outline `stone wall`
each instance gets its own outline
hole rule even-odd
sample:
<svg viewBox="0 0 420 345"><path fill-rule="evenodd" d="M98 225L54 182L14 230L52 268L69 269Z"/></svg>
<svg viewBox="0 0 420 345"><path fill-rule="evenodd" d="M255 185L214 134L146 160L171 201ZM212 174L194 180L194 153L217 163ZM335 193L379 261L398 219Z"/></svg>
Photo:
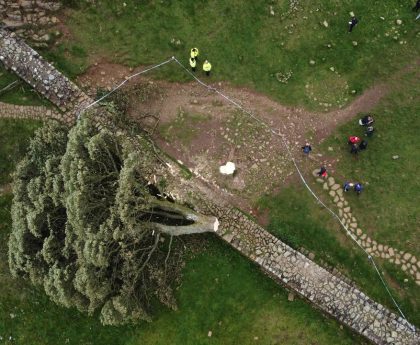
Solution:
<svg viewBox="0 0 420 345"><path fill-rule="evenodd" d="M61 8L61 1L53 0L49 1L39 0L0 0L0 21L5 27L15 31L18 35L31 42L32 46L37 48L46 47L62 34L56 27L56 25L60 20L55 16L55 12Z"/></svg>
<svg viewBox="0 0 420 345"><path fill-rule="evenodd" d="M247 257L255 262L274 279L297 292L316 306L360 334L377 344L420 344L420 336L408 322L374 301L357 288L338 278L309 259L299 252L294 250L244 216L240 211L224 206L218 213L221 221L221 225L218 235Z"/></svg>
<svg viewBox="0 0 420 345"><path fill-rule="evenodd" d="M299 252L294 250L260 227L238 210L222 202L222 192L209 188L197 178L186 180L180 177L174 188L175 192L198 207L200 211L218 216L220 223L220 227L216 234L248 258L253 261L278 282L295 291L315 306L367 338L377 344L413 345L420 344L420 336L416 329L406 321L374 301L354 286L332 274L309 259ZM61 109L74 109L59 119L68 123L74 122L76 114L87 104L92 101L71 81L56 70L33 50L9 32L0 29L0 61ZM183 176L179 168L173 164L168 163L168 170L173 175Z"/></svg>
<svg viewBox="0 0 420 345"><path fill-rule="evenodd" d="M44 120L47 118L52 118L60 120L61 116L59 112L47 108L43 106L24 106L5 103L0 102L0 118L26 119L35 119Z"/></svg>
<svg viewBox="0 0 420 345"><path fill-rule="evenodd" d="M0 29L0 61L7 69L12 71L29 84L38 92L47 98L63 112L61 120L69 124L74 123L78 112L93 101L72 82L66 77L58 71L49 63L45 60L34 50L26 44L12 32L4 29Z"/></svg>
<svg viewBox="0 0 420 345"><path fill-rule="evenodd" d="M19 28L25 26L33 26L54 24L58 22L57 18L53 16L53 13L61 8L61 4L60 1L54 0L49 1L39 0L0 0L0 21L9 28Z"/></svg>

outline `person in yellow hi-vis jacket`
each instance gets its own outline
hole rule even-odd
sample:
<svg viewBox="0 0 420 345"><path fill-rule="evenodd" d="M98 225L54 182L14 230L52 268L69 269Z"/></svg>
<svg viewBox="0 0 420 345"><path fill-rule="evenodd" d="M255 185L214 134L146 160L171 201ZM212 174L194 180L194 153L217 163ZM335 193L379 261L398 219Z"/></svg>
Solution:
<svg viewBox="0 0 420 345"><path fill-rule="evenodd" d="M194 60L198 61L199 52L198 48L192 48L190 53L190 57L196 59Z"/></svg>
<svg viewBox="0 0 420 345"><path fill-rule="evenodd" d="M189 63L192 71L195 72L196 70L196 59L191 57L190 56Z"/></svg>
<svg viewBox="0 0 420 345"><path fill-rule="evenodd" d="M203 69L206 73L207 76L210 76L210 72L212 67L209 61L207 60L205 60L203 64Z"/></svg>

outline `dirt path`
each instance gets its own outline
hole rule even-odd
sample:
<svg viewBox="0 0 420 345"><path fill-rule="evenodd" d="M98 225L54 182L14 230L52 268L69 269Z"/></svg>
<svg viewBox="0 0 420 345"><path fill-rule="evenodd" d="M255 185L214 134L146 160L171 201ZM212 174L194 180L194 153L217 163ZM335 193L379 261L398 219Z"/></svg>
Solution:
<svg viewBox="0 0 420 345"><path fill-rule="evenodd" d="M139 119L147 115L154 115L160 118L155 135L155 139L163 149L211 184L225 190L231 201L248 210L253 203L265 193L271 194L278 186L283 185L294 172L290 160L286 157L284 147L279 137L272 135L269 130L239 110L220 96L195 82L181 84L156 81L140 77L124 86L124 90L130 90L126 101L129 114ZM325 113L307 111L303 109L284 106L262 94L243 88L236 88L224 82L212 83L210 78L210 85L236 101L282 134L297 158L302 158L299 149L307 140L315 146L326 137L339 125L355 117L358 112L368 112L385 96L388 90L382 83L367 91L346 108ZM110 89L128 76L141 70L141 68L131 69L120 65L103 62L93 65L77 82L95 93L97 88ZM234 161L238 169L233 178L219 175L218 167L229 160ZM322 162L305 161L303 165L311 167Z"/></svg>

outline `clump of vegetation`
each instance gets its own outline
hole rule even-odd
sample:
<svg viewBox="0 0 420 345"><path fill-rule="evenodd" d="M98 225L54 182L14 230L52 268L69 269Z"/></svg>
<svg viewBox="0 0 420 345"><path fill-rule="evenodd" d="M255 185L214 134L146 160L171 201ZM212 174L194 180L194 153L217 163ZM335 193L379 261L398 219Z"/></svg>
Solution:
<svg viewBox="0 0 420 345"><path fill-rule="evenodd" d="M105 127L98 131L92 116L86 115L70 130L54 121L39 129L30 144L28 153L18 166L14 178L14 196L12 210L13 229L9 241L9 264L13 276L23 276L36 285L42 286L49 297L55 302L66 307L75 307L90 314L99 311L102 323L115 325L150 319L151 302L154 298L171 308L177 308L171 287L179 278L182 251L173 236L214 230L215 218L197 214L190 209L162 198L147 178L153 174L157 161L147 141L138 136L139 146L129 137L111 127Z"/></svg>

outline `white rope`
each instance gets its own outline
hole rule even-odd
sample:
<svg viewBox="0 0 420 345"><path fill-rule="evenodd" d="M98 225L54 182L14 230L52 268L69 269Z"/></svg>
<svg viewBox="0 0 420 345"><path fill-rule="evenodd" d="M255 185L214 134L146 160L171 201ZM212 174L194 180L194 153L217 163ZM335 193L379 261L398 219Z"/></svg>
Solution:
<svg viewBox="0 0 420 345"><path fill-rule="evenodd" d="M174 60L189 74L199 83L206 88L215 92L228 101L240 109L245 113L258 122L270 130L270 132L276 136L280 137L282 142L291 161L292 161L299 176L304 185L315 199L335 218L337 219L346 233L359 247L367 256L372 263L381 281L392 301L398 310L403 319L407 321L405 316L400 307L394 298L380 272L373 258L361 245L336 213L321 200L310 187L305 179L290 150L284 138L283 134L277 132L269 125L264 121L259 118L243 107L237 102L225 95L215 88L203 82L198 78L178 60L175 57ZM413 327L411 323L409 327ZM415 328L411 329L415 331Z"/></svg>
<svg viewBox="0 0 420 345"><path fill-rule="evenodd" d="M110 91L101 97L97 100L91 103L81 110L78 114L77 119L79 120L82 114L88 109L101 101L107 97L120 88L126 83L133 78L140 75L162 66L170 62L174 61L175 57L171 57L171 58L163 62L146 69L142 71L136 73L130 76L123 81L115 87Z"/></svg>
<svg viewBox="0 0 420 345"><path fill-rule="evenodd" d="M270 132L276 136L280 137L282 142L291 161L292 161L299 176L304 185L315 199L334 217L337 219L346 233L360 248L367 256L372 263L378 275L388 294L404 320L407 320L401 309L391 293L376 264L373 258L361 245L336 213L327 206L315 193L310 187L304 177L291 152L284 138L283 134L278 133L265 122L247 110L238 103L221 92L217 89L205 83L198 78L177 59L174 56L167 60L130 76L110 91L97 100L88 105L78 113L78 120L84 111L98 103L123 86L128 81L135 77L160 67L172 61L176 62L195 80L204 87L215 92L241 110L256 121L268 128ZM413 331L416 329L410 323L409 324Z"/></svg>

